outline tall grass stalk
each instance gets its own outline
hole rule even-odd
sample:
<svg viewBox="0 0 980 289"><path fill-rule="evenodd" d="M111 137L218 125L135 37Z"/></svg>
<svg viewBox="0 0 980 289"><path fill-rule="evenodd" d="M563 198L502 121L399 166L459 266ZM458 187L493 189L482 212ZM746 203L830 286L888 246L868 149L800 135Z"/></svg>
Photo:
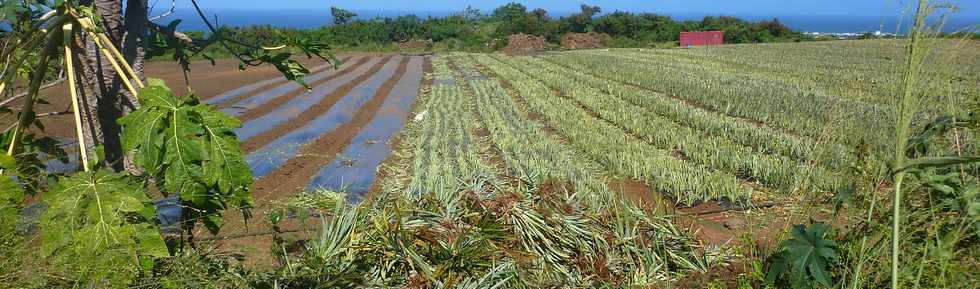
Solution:
<svg viewBox="0 0 980 289"><path fill-rule="evenodd" d="M907 50L908 58L906 64L901 91L901 98L898 104L898 112L895 143L895 169L904 166L906 148L909 137L912 118L916 114L918 106L916 87L920 78L920 71L927 52L923 44L924 37L928 37L926 23L927 17L934 9L924 0L919 0L914 18L914 22L909 32L909 42ZM899 288L899 280L900 254L899 249L900 243L902 192L903 183L906 173L898 172L895 176L895 188L893 200L892 247L892 268L891 281L893 289Z"/></svg>

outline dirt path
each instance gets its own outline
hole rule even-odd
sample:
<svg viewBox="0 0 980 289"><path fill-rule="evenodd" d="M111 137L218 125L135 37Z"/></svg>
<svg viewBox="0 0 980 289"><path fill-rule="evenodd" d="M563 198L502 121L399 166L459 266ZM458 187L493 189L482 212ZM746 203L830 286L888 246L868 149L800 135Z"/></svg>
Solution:
<svg viewBox="0 0 980 289"><path fill-rule="evenodd" d="M285 122L275 127L248 139L241 147L247 152L254 151L266 145L276 139L292 131L302 127L312 120L328 111L333 105L357 86L368 79L382 69L382 67L391 59L391 55L376 64L367 72L338 88L315 104L291 119L291 121Z"/></svg>
<svg viewBox="0 0 980 289"><path fill-rule="evenodd" d="M405 74L410 57L403 57L392 77L385 81L375 92L370 101L364 104L351 121L341 125L329 133L322 135L314 141L301 148L299 154L285 163L272 173L256 181L255 186L255 197L258 202L269 199L274 199L298 192L304 191L311 178L324 166L332 161L338 153L342 152L361 128L369 122L380 109L382 104L400 78ZM317 116L324 113L320 112Z"/></svg>

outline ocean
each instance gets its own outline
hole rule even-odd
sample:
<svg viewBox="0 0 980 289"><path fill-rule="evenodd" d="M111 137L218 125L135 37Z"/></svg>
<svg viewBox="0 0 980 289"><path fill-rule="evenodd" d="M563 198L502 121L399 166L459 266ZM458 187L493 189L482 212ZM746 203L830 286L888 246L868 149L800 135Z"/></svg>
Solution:
<svg viewBox="0 0 980 289"><path fill-rule="evenodd" d="M910 20L897 17L865 16L796 15L736 15L732 16L754 21L777 18L791 28L805 32L814 32L837 33L878 31L902 34L903 30L898 29L900 21L907 27ZM329 11L289 10L268 11L252 10L207 10L206 14L213 23L232 26L269 25L285 28L318 28L332 23ZM164 24L174 19L183 19L179 30L190 31L206 31L207 27L194 10L179 10L172 15L156 22ZM355 11L363 19L378 17L396 17L400 15L414 14L421 17L431 16L436 17L446 16L452 13L447 11L419 11L415 12L399 11ZM980 17L958 16L954 15L943 29L948 33L972 27L976 30L980 21ZM662 13L672 17L676 20L700 20L707 15L690 13ZM551 15L556 18L570 13Z"/></svg>

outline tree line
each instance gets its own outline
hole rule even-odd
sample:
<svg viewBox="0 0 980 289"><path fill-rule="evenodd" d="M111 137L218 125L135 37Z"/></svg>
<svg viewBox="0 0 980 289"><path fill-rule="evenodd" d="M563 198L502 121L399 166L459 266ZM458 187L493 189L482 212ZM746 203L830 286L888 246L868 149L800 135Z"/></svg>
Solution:
<svg viewBox="0 0 980 289"><path fill-rule="evenodd" d="M716 30L725 31L725 43L753 43L806 41L812 38L783 24L777 19L753 22L730 16L709 16L699 20L678 21L668 16L651 13L638 13L617 11L603 15L600 6L581 5L580 11L566 16L557 17L542 8L531 9L520 3L508 3L487 13L471 7L444 17L422 17L411 14L395 17L378 17L360 20L354 12L332 6L329 25L313 29L280 29L269 26L254 26L238 28L225 27L228 33L235 34L235 38L261 40L277 33L291 33L308 35L337 47L359 48L382 47L409 40L431 40L438 50L488 51L505 46L509 35L521 33L545 37L550 43L559 43L562 36L568 33L598 32L609 35L611 42L606 44L615 47L646 47L679 41L679 32ZM195 33L187 33L193 36L200 36Z"/></svg>

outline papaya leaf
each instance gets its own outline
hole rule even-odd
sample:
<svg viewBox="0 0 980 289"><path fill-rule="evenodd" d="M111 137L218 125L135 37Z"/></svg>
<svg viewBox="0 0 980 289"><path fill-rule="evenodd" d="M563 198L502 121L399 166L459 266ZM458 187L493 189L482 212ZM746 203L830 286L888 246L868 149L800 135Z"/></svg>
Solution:
<svg viewBox="0 0 980 289"><path fill-rule="evenodd" d="M43 233L42 255L49 259L55 266L76 273L77 280L94 280L105 279L115 284L128 284L140 275L140 265L154 262L155 258L167 257L169 254L156 225L155 209L143 187L130 175L104 171L82 172L69 177L63 177L42 199L49 207L40 220Z"/></svg>
<svg viewBox="0 0 980 289"><path fill-rule="evenodd" d="M252 174L246 162L238 139L233 130L241 126L240 121L201 103L194 95L178 97L160 80L151 79L141 93L142 106L136 111L120 119L119 123L124 126L123 145L124 150L135 154L135 162L144 168L166 195L178 194L192 209L187 217L196 220L201 220L214 234L219 230L222 213L230 207L247 210L251 205Z"/></svg>

